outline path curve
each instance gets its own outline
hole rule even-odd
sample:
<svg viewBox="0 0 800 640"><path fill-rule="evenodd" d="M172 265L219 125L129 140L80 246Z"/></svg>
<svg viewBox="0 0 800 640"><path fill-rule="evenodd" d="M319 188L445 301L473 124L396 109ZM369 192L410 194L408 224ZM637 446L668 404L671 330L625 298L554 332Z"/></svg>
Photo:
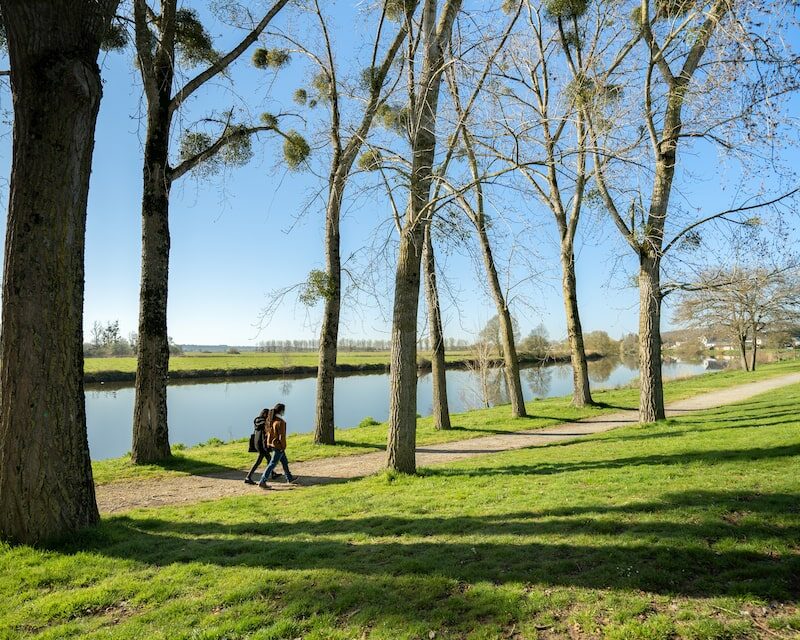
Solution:
<svg viewBox="0 0 800 640"><path fill-rule="evenodd" d="M137 508L189 504L232 496L251 495L255 492L269 493L243 483L243 471L238 470L217 474L181 476L150 480L112 483L96 487L98 506L102 513L118 513ZM421 446L416 449L417 467L427 467L491 453L544 445L606 431L638 422L638 414L634 409L572 422L567 422L548 428L519 431L439 444ZM324 458L291 464L292 471L301 478L296 485L270 483L271 489L286 490L362 477L382 471L386 465L386 451L333 458ZM666 409L668 417L734 403L784 386L800 383L800 372L706 393L669 404Z"/></svg>

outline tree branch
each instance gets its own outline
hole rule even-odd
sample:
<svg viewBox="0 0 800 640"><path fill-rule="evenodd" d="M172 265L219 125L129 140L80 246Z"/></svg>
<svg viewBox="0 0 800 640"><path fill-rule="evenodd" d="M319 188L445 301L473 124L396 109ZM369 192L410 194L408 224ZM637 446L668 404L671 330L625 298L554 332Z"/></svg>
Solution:
<svg viewBox="0 0 800 640"><path fill-rule="evenodd" d="M189 81L177 92L170 102L169 108L170 114L174 113L188 97L209 80L226 69L230 64L240 57L243 52L256 40L278 12L287 4L289 0L277 0L252 31L245 36L236 47Z"/></svg>
<svg viewBox="0 0 800 640"><path fill-rule="evenodd" d="M178 165L169 171L169 180L173 181L178 179L201 163L217 154L226 144L237 137L249 136L262 131L274 131L282 135L284 135L273 126L264 125L252 127L239 127L226 125L225 129L213 144L202 151L184 160Z"/></svg>
<svg viewBox="0 0 800 640"><path fill-rule="evenodd" d="M739 213L769 206L777 203L785 199L790 197L796 193L800 192L800 187L798 187L772 200L752 205L738 207L726 210L707 217L697 221L678 232L662 250L662 255L666 254L679 240L693 229L705 223L725 216L734 213Z"/></svg>

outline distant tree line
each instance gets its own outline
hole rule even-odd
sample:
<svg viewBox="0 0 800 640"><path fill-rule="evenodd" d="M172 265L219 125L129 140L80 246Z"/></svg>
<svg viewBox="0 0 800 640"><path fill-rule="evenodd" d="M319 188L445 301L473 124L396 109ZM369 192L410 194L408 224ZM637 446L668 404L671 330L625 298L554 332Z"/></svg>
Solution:
<svg viewBox="0 0 800 640"><path fill-rule="evenodd" d="M90 334L90 342L84 343L83 348L84 357L115 357L136 356L138 352L138 333L130 332L126 338L121 335L119 320L103 323L94 321ZM183 355L183 348L174 342L173 337L168 337L169 350L171 355Z"/></svg>

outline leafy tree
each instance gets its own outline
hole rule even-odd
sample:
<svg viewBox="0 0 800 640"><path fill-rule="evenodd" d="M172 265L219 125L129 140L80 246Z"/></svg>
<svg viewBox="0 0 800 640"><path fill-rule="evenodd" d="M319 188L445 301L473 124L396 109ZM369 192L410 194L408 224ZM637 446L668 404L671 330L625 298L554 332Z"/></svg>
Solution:
<svg viewBox="0 0 800 640"><path fill-rule="evenodd" d="M550 342L548 332L542 323L532 330L529 334L520 344L520 350L529 355L539 358L544 358L550 350Z"/></svg>
<svg viewBox="0 0 800 640"><path fill-rule="evenodd" d="M627 333L629 334L624 334L619 344L619 349L620 355L633 354L638 353L639 347L639 339L637 334L633 333Z"/></svg>
<svg viewBox="0 0 800 640"><path fill-rule="evenodd" d="M611 338L605 331L593 331L584 335L584 339L587 350L603 355L609 355L619 353L619 343Z"/></svg>

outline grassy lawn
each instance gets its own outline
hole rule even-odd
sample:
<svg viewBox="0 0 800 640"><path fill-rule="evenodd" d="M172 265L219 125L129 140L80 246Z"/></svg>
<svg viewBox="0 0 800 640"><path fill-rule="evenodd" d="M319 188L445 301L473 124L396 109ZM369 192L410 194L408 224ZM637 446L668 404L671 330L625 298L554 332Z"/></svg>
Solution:
<svg viewBox="0 0 800 640"><path fill-rule="evenodd" d="M569 420L638 407L638 388L619 389L592 392L596 401L603 403L602 407L579 409L570 406L570 398L553 398L528 403L529 418L511 419L509 405L452 415L453 430L448 431L435 431L431 417L418 419L417 444L432 444L478 437L493 433L545 427ZM242 440L227 443L199 446L174 452L173 459L159 465L132 466L128 457L93 462L95 481L99 484L122 480L131 480L190 473L210 473L250 467L254 459ZM290 461L301 461L319 458L365 453L386 448L387 424L375 425L336 431L336 446L313 445L311 434L290 435L287 450ZM800 360L765 365L755 372L727 371L666 382L665 389L667 402L732 385L771 377L800 370Z"/></svg>
<svg viewBox="0 0 800 640"><path fill-rule="evenodd" d="M239 354L213 353L191 353L181 356L171 356L169 365L170 371L237 370L256 369L270 367L279 369L294 366L305 366L316 367L318 363L318 353L291 353L287 354L273 353L246 352ZM104 357L102 358L85 358L84 365L86 373L111 372L119 372L132 373L136 371L136 357ZM371 364L389 365L389 352L351 352L341 351L338 356L337 363L342 364L354 365ZM470 353L463 351L453 351L446 354L447 361L460 360L470 357ZM430 357L426 352L420 352L420 357Z"/></svg>
<svg viewBox="0 0 800 640"><path fill-rule="evenodd" d="M260 640L336 640L598 638L625 640L796 638L800 635L800 424L800 384L732 406L683 417L655 426L634 426L570 443L492 455L422 472L418 477L385 475L291 492L269 492L186 507L145 510L107 519L97 528L47 550L0 547L0 638L133 638ZM668 394L673 398L688 392L688 383L675 383ZM693 384L721 384L723 374L697 380Z"/></svg>

